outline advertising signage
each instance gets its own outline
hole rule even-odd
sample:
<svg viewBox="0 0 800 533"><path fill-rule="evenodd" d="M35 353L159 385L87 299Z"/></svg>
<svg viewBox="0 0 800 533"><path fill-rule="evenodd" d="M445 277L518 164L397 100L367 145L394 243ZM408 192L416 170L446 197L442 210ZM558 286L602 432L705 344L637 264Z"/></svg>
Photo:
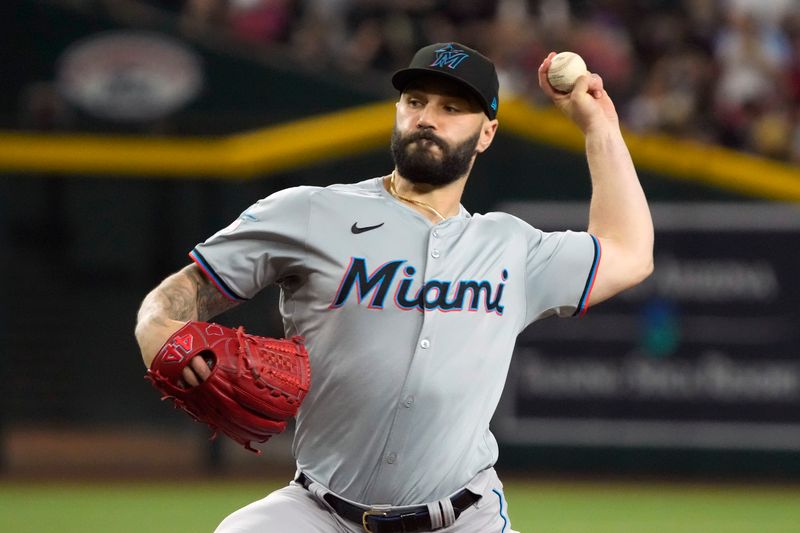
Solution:
<svg viewBox="0 0 800 533"><path fill-rule="evenodd" d="M759 203L652 204L655 227L655 272L642 284L590 309L584 317L575 319L547 318L528 327L518 339L504 395L492 426L500 441L516 444L707 448L711 449L800 450L800 295L797 282L800 265L800 206ZM514 203L497 206L546 231L586 228L589 205L571 203Z"/></svg>

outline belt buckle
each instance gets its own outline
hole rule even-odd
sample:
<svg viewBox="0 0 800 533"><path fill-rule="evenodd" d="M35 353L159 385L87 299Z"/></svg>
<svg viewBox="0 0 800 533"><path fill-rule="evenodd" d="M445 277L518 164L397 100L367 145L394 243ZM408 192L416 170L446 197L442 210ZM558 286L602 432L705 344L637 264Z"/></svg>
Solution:
<svg viewBox="0 0 800 533"><path fill-rule="evenodd" d="M368 518L371 516L380 516L384 517L388 516L388 512L386 510L382 509L371 508L363 512L362 517L362 525L364 532L369 533L374 533L369 529L368 522Z"/></svg>

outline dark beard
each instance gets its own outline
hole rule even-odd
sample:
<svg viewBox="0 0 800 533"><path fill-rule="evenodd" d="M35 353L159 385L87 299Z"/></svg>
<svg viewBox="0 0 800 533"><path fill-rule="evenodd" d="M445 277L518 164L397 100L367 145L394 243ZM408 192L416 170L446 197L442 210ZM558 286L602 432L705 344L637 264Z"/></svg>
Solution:
<svg viewBox="0 0 800 533"><path fill-rule="evenodd" d="M443 140L429 130L423 129L411 133L403 138L395 126L393 130L391 141L391 152L399 174L412 183L436 186L443 186L455 181L468 172L472 159L475 154L480 135L480 130L474 135L452 148ZM441 151L441 157L437 158L430 150L419 145L413 150L409 151L409 145L423 139L429 140L438 146Z"/></svg>

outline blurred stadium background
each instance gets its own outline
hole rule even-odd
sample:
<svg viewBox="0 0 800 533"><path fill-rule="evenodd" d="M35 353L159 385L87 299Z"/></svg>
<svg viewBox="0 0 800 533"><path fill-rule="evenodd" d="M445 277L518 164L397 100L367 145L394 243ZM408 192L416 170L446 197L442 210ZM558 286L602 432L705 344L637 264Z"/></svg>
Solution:
<svg viewBox="0 0 800 533"><path fill-rule="evenodd" d="M221 440L209 443L208 431L165 406L141 377L144 370L131 332L142 296L164 276L184 266L192 246L235 218L250 203L286 186L354 181L387 172L393 95L387 73L406 64L415 49L430 42L461 40L490 54L501 70L500 137L478 162L463 202L470 211L508 210L546 229L583 228L590 191L579 134L541 100L535 70L548 50L575 50L601 75L616 101L656 222L656 272L643 286L593 310L582 321L544 321L521 335L503 400L493 424L502 445L498 469L506 479L514 528L527 532L799 532L800 526L800 322L796 276L800 258L800 11L797 0L6 0L0 35L5 53L0 81L0 275L0 339L0 529L11 532L70 531L210 531L223 516L283 483L292 475L291 434L272 440L259 458ZM281 335L275 291L267 290L253 302L219 319L265 335Z"/></svg>

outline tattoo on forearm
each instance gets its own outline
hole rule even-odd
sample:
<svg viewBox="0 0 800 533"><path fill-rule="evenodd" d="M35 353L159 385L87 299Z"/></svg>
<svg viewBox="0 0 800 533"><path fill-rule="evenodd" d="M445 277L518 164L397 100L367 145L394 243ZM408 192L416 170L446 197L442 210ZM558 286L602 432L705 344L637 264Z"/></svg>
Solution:
<svg viewBox="0 0 800 533"><path fill-rule="evenodd" d="M196 287L196 292L195 307L198 320L207 320L235 306L236 302L231 301L224 297L216 287L193 265L186 269L187 274Z"/></svg>
<svg viewBox="0 0 800 533"><path fill-rule="evenodd" d="M220 293L218 289L211 284L207 282L197 286L197 298L196 303L199 320L207 320L235 306L236 304L227 299Z"/></svg>
<svg viewBox="0 0 800 533"><path fill-rule="evenodd" d="M161 297L165 302L164 308L168 317L175 320L187 321L197 318L198 309L194 292L191 287L179 280L172 280L164 284L159 292Z"/></svg>
<svg viewBox="0 0 800 533"><path fill-rule="evenodd" d="M189 265L179 272L167 278L145 298L138 315L138 321L148 320L164 324L169 320L187 321L192 320L206 321L237 305L237 303L226 299L195 265Z"/></svg>

